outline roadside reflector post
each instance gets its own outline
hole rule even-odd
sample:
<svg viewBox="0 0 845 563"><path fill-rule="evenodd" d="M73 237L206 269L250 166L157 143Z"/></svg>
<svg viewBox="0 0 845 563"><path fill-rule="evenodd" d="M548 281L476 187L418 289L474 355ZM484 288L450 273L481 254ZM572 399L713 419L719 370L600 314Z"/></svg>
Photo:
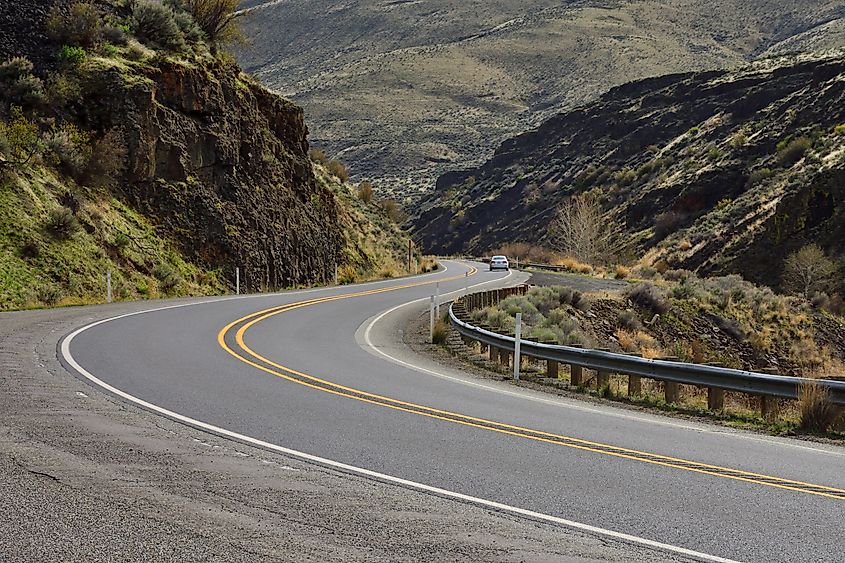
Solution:
<svg viewBox="0 0 845 563"><path fill-rule="evenodd" d="M430 339L433 344L434 340L434 336L435 318L436 318L435 311L435 297L433 294L430 298Z"/></svg>
<svg viewBox="0 0 845 563"><path fill-rule="evenodd" d="M338 285L338 267L337 263L335 263L334 268L334 285Z"/></svg>
<svg viewBox="0 0 845 563"><path fill-rule="evenodd" d="M516 313L515 324L515 344L513 360L513 373L515 381L520 379L521 344L521 335L522 313Z"/></svg>
<svg viewBox="0 0 845 563"><path fill-rule="evenodd" d="M435 295L434 299L435 307L435 315L439 320L440 314L440 291L439 282L437 282L435 288Z"/></svg>
<svg viewBox="0 0 845 563"><path fill-rule="evenodd" d="M235 282L236 295L240 295L240 271L239 267L236 267L235 278Z"/></svg>
<svg viewBox="0 0 845 563"><path fill-rule="evenodd" d="M469 283L469 272L468 270L465 274L464 295L465 298L468 295Z"/></svg>
<svg viewBox="0 0 845 563"><path fill-rule="evenodd" d="M110 271L108 271L106 276L107 294L106 299L108 304L113 302L112 279L112 275Z"/></svg>

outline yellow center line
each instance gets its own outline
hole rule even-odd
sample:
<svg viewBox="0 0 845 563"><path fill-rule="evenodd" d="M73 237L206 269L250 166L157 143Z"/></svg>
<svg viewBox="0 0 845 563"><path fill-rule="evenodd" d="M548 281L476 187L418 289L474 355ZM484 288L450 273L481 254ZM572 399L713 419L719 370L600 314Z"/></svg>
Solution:
<svg viewBox="0 0 845 563"><path fill-rule="evenodd" d="M428 281L312 299L279 306L255 312L227 324L218 334L218 344L228 353L242 362L277 377L320 391L396 410L462 425L571 448L688 471L841 500L845 500L845 490L677 458L530 429L434 408L363 391L318 378L277 363L257 353L245 344L244 335L253 326L275 315L316 304L395 291L442 281L453 281L465 277L461 275L440 280ZM229 332L239 325L234 338L241 351L266 365L254 361L232 349L225 340ZM473 275L478 272L474 267L469 275ZM759 479L773 480L778 482L764 482Z"/></svg>

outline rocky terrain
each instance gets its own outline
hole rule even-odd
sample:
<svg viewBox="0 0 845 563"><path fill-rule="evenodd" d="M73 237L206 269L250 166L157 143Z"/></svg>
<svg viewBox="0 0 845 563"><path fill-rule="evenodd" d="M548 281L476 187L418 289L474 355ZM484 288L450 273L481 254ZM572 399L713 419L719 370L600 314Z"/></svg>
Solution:
<svg viewBox="0 0 845 563"><path fill-rule="evenodd" d="M639 81L615 88L596 101L550 119L536 129L504 142L483 166L440 176L436 191L420 205L412 224L428 250L441 253L482 253L508 242L525 241L554 248L558 243L552 224L558 205L574 195L587 192L602 206L608 227L613 232L617 261L643 258L647 264L694 270L704 274L738 273L755 282L778 286L785 256L810 242L819 244L833 259L845 254L845 124L845 56L841 50L818 55L797 55L765 59L739 69L674 75Z"/></svg>
<svg viewBox="0 0 845 563"><path fill-rule="evenodd" d="M262 82L304 106L313 131L312 141L349 164L354 178L372 178L381 192L415 199L431 189L437 174L483 163L502 139L527 130L560 111L591 101L612 87L638 79L669 74L742 65L758 57L845 44L845 6L833 0L790 1L750 0L605 0L457 2L453 0L331 2L327 0L246 1L241 5L249 11L245 24L251 42L237 53L240 62Z"/></svg>
<svg viewBox="0 0 845 563"><path fill-rule="evenodd" d="M112 270L117 298L218 292L233 284L235 268L241 268L241 287L249 292L332 281L336 266L349 266L356 278L395 268L394 250L402 248L401 232L374 205L363 206L348 196L353 189L311 162L303 109L260 86L225 55L210 50L188 19L162 13L175 26L146 38L133 10L122 3L68 2L51 11L52 0L2 7L3 41L0 75L0 275L0 308L75 302L104 298L105 273ZM45 32L50 13L68 18L61 29L85 29L56 37Z"/></svg>

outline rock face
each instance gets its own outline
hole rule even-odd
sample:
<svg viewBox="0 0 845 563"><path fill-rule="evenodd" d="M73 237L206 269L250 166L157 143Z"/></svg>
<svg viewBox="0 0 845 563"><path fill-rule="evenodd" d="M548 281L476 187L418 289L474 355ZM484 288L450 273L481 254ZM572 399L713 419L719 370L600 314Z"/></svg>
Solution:
<svg viewBox="0 0 845 563"><path fill-rule="evenodd" d="M101 73L97 84L88 85L89 98L85 105L95 109L90 116L96 129L122 129L129 149L127 170L120 191L133 206L166 230L183 252L208 268L222 268L230 280L239 266L243 286L252 291L331 280L341 244L337 206L333 194L316 182L308 156L307 132L302 109L247 80L235 66L194 67L177 63L162 62L146 69L141 77L114 69Z"/></svg>
<svg viewBox="0 0 845 563"><path fill-rule="evenodd" d="M590 191L601 200L608 220L617 222L620 245L665 261L670 265L710 273L741 272L754 281L776 284L784 255L808 242L818 242L834 257L845 253L845 121L845 58L842 51L765 60L737 70L665 76L616 87L594 103L554 117L532 131L506 141L483 166L442 176L435 193L423 203L412 225L428 250L440 253L483 253L506 242L526 241L555 247L554 233L549 230L557 205L576 193Z"/></svg>

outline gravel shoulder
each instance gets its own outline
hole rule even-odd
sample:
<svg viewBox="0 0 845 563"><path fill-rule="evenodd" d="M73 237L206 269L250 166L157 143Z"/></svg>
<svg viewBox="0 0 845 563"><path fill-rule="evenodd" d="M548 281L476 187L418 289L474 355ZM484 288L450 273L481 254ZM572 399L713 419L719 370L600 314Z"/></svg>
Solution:
<svg viewBox="0 0 845 563"><path fill-rule="evenodd" d="M504 514L332 470L200 432L118 401L68 374L55 359L58 339L75 327L105 317L155 306L147 302L92 307L0 314L0 496L0 561L139 560L186 561L401 561L589 561L666 560L664 555L645 550L635 555L631 545Z"/></svg>

